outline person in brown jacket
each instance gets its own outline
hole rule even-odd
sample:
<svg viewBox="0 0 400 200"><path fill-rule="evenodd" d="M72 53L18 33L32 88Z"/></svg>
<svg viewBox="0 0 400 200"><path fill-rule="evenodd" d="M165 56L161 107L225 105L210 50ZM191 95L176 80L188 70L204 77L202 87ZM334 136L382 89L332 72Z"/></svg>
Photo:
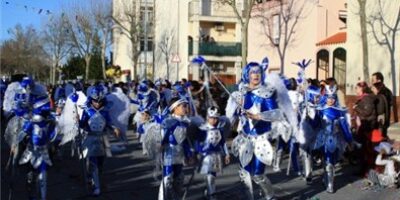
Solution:
<svg viewBox="0 0 400 200"><path fill-rule="evenodd" d="M377 99L371 92L366 82L359 82L356 86L356 93L358 97L354 107L353 106L356 117L357 131L357 136L362 144L361 167L360 175L365 176L369 170L374 168L374 162L376 156L374 150L374 145L371 140L371 134L377 123L376 106Z"/></svg>

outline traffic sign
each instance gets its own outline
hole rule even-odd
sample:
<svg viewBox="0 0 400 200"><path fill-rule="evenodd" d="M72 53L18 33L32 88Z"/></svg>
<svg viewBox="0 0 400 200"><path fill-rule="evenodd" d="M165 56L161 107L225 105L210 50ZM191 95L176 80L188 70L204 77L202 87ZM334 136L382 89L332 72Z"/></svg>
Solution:
<svg viewBox="0 0 400 200"><path fill-rule="evenodd" d="M180 63L181 61L181 60L178 54L174 54L172 58L171 62L176 63Z"/></svg>

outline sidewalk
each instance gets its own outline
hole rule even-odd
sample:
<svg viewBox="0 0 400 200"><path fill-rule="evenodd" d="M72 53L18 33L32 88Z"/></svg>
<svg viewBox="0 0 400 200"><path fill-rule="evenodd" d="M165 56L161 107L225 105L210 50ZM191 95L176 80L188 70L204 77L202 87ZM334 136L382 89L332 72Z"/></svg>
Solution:
<svg viewBox="0 0 400 200"><path fill-rule="evenodd" d="M389 138L394 140L396 141L400 141L400 124L398 121L397 123L391 124L391 125L388 129L388 134Z"/></svg>

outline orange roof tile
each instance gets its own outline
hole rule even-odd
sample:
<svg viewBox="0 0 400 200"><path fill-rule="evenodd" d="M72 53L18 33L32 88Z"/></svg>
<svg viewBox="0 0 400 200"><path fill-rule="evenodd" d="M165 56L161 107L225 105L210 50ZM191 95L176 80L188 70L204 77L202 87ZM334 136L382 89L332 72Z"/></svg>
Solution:
<svg viewBox="0 0 400 200"><path fill-rule="evenodd" d="M337 33L321 41L316 44L318 46L324 45L328 45L335 44L344 43L346 42L346 38L347 38L346 32L340 32L338 33Z"/></svg>

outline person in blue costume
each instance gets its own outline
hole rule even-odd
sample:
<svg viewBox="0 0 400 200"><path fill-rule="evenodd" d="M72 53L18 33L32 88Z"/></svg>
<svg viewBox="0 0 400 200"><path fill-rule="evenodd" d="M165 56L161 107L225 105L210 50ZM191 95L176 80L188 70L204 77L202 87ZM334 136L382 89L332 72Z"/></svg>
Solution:
<svg viewBox="0 0 400 200"><path fill-rule="evenodd" d="M168 106L170 101L172 97L172 90L167 87L167 82L165 80L161 79L158 79L155 84L157 87L158 91L160 95L160 105L162 110L163 110Z"/></svg>
<svg viewBox="0 0 400 200"><path fill-rule="evenodd" d="M152 116L156 115L158 111L159 101L159 95L155 89L149 87L148 82L145 80L139 84L138 89L137 99L133 99L132 98L131 103L136 104L139 106L138 110L134 117L134 121L136 122L137 130L136 130L138 134L139 138L138 138L141 143L143 142L143 137L144 131L140 130L142 126L142 115L146 115L145 111L146 112L151 116Z"/></svg>
<svg viewBox="0 0 400 200"><path fill-rule="evenodd" d="M221 120L219 115L218 108L213 106L207 110L207 122L203 124L199 127L201 131L200 134L200 141L198 141L196 147L197 151L202 157L202 162L200 172L201 174L205 175L206 184L207 186L206 197L211 200L217 199L215 195L216 191L215 179L217 174L222 172L222 158L224 158L225 165L230 163L230 157L223 133L225 126L225 122Z"/></svg>
<svg viewBox="0 0 400 200"><path fill-rule="evenodd" d="M189 110L188 115L191 116L196 116L197 114L196 106L195 105L192 98L191 89L191 83L189 82L184 83L184 85L183 85L178 82L174 84L173 89L174 91L173 96L177 96L181 98L186 100L188 102Z"/></svg>
<svg viewBox="0 0 400 200"><path fill-rule="evenodd" d="M257 63L251 62L243 69L242 78L242 82L239 88L241 95L241 102L237 102L241 105L241 110L239 135L234 140L232 146L233 154L239 157L241 170L240 171L240 177L245 184L248 190L247 199L254 199L253 192L252 181L259 185L264 194L264 199L275 199L273 187L270 181L264 174L266 165L271 165L274 157L274 151L268 139L272 134L272 123L285 120L282 112L278 106L276 89L271 85L265 81L265 72L263 67Z"/></svg>
<svg viewBox="0 0 400 200"><path fill-rule="evenodd" d="M3 111L3 101L6 89L7 89L7 86L8 84L5 78L3 77L4 78L0 79L0 104L1 114Z"/></svg>
<svg viewBox="0 0 400 200"><path fill-rule="evenodd" d="M151 115L155 115L157 113L159 104L159 100L160 98L158 92L153 88L151 88L147 82L148 81L143 81L139 84L138 89L138 99L136 102L138 102L139 104L139 111L141 112L145 110L149 110L147 111L150 112ZM134 104L135 102L135 101L133 101Z"/></svg>
<svg viewBox="0 0 400 200"><path fill-rule="evenodd" d="M87 160L87 170L89 178L89 181L92 186L92 195L96 196L100 195L100 184L99 175L101 171L104 161L105 155L109 156L111 154L107 146L107 139L106 134L108 130L112 130L117 138L119 136L120 130L114 126L111 122L110 115L106 107L107 102L105 96L105 88L101 85L96 85L89 88L88 91L87 107L84 110L81 118L79 122L79 127L84 130L87 134L86 138L83 139L84 152L88 152L85 156ZM76 102L77 98L72 100ZM75 98L73 95L71 98Z"/></svg>
<svg viewBox="0 0 400 200"><path fill-rule="evenodd" d="M36 188L39 188L40 199L47 199L47 168L52 165L49 154L49 145L56 137L55 124L56 126L55 120L50 111L50 99L46 96L34 98L31 112L31 118L25 122L22 131L19 136L21 141L23 137L27 142L27 146L20 159L19 164L25 164L30 163L30 169L27 175L27 185L30 199L35 199L36 192ZM34 187L36 182L38 183L38 187Z"/></svg>
<svg viewBox="0 0 400 200"><path fill-rule="evenodd" d="M324 154L325 171L324 178L324 182L326 186L326 191L329 193L334 193L335 191L334 187L335 165L337 160L342 156L344 151L346 147L352 143L352 134L350 130L350 118L346 108L344 108L337 106L337 96L335 87L326 86L325 96L326 102L321 108L317 108L321 117L321 126L322 128L318 134L314 145L314 149L319 150Z"/></svg>
<svg viewBox="0 0 400 200"><path fill-rule="evenodd" d="M188 108L188 102L184 99L177 97L172 98L169 106L169 110L172 114L162 121L161 132L162 137L161 142L162 163L163 167L162 173L163 177L160 186L158 200L171 199L180 199L183 194L183 183L184 179L183 168L184 163L190 164L193 160L193 152L188 138L187 137L187 129L190 123L188 116L187 118Z"/></svg>
<svg viewBox="0 0 400 200"><path fill-rule="evenodd" d="M143 110L141 115L140 124L138 126L137 131L140 136L141 136L142 141L142 149L143 155L147 155L148 154L147 149L145 146L146 145L145 142L143 142L145 136L144 135L146 132L146 128L149 124L153 122L152 118L149 111L145 110Z"/></svg>
<svg viewBox="0 0 400 200"><path fill-rule="evenodd" d="M301 113L300 132L300 136L304 141L300 146L300 152L302 156L303 166L303 174L307 183L307 184L311 184L312 180L312 158L313 144L318 133L321 127L321 119L319 113L317 109L319 107L320 95L320 88L314 85L310 85L305 91L305 104L303 109Z"/></svg>
<svg viewBox="0 0 400 200"><path fill-rule="evenodd" d="M282 136L279 137L277 147L275 158L273 165L273 172L280 172L281 170L280 166L284 149L288 146L289 147L290 161L293 169L296 174L300 176L302 174L300 165L298 161L299 147L299 142L295 135L292 135L287 144L282 138ZM293 110L296 114L296 117L299 118L300 114L301 104L303 101L303 96L298 90L298 85L296 79L292 78L290 79L282 79L285 85L288 90L288 96L290 100ZM290 169L288 165L287 175L289 175ZM297 123L296 129L299 127Z"/></svg>

